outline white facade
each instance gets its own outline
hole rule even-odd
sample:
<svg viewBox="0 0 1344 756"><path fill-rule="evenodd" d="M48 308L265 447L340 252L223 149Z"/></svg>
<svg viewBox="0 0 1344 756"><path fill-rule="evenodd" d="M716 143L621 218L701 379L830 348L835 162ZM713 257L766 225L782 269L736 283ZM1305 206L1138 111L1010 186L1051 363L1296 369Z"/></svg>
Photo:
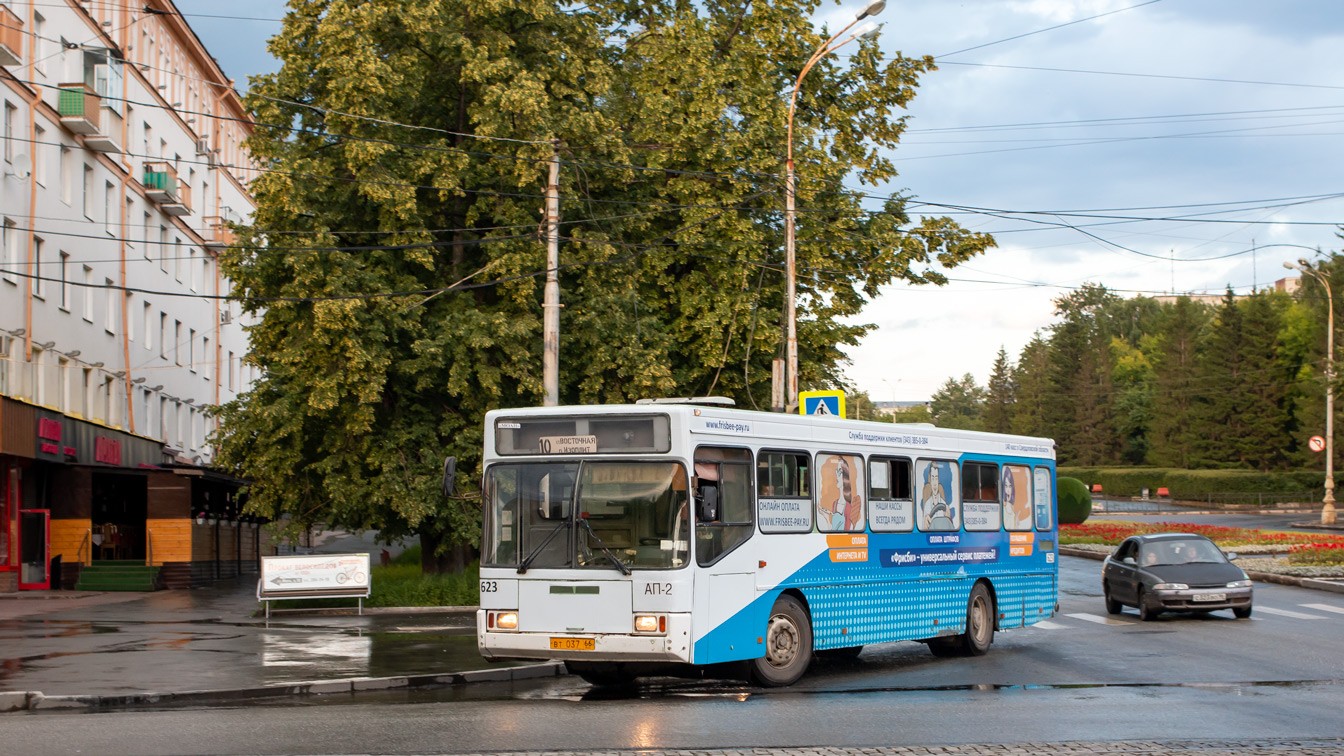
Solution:
<svg viewBox="0 0 1344 756"><path fill-rule="evenodd" d="M252 126L231 84L169 0L112 0L20 2L0 0L0 98L3 109L3 174L0 179L0 394L165 443L182 461L208 464L213 456L206 439L214 425L204 408L231 400L254 380L254 368L243 363L248 347L239 305L216 297L230 293L229 283L220 275L216 255L232 237L225 222L248 222L255 207L246 187L255 173L241 143Z"/></svg>

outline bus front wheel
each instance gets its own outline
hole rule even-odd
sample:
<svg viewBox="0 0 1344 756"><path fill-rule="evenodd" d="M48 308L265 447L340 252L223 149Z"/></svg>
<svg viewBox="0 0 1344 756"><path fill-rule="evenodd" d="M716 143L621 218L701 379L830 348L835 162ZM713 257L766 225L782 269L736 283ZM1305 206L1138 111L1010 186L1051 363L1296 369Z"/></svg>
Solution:
<svg viewBox="0 0 1344 756"><path fill-rule="evenodd" d="M752 661L752 677L759 684L769 687L788 686L800 679L810 664L813 656L813 640L810 619L804 606L793 596L781 595L772 608L765 635L766 655Z"/></svg>

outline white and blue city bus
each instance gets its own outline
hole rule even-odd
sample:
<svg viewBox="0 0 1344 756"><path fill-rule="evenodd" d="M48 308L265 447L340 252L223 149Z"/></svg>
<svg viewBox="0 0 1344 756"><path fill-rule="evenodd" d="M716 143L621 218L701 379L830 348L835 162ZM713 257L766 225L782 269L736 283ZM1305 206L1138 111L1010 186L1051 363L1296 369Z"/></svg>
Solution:
<svg viewBox="0 0 1344 756"><path fill-rule="evenodd" d="M485 658L560 659L591 683L615 683L673 665L739 664L763 685L789 685L803 674L816 652L854 656L867 644L909 640L925 642L936 656L984 654L997 631L1027 626L1054 615L1057 608L1057 542L1054 443L1047 439L894 424L736 410L704 400L663 400L635 405L531 408L491 411L485 418L484 505L478 645Z"/></svg>

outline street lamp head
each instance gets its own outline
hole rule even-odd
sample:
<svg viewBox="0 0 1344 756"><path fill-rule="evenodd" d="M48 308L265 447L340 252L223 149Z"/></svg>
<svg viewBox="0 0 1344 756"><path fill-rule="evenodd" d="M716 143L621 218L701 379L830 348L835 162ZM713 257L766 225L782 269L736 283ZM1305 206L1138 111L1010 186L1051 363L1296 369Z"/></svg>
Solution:
<svg viewBox="0 0 1344 756"><path fill-rule="evenodd" d="M1310 263L1304 258L1299 258L1298 262L1301 266L1306 267L1310 267Z"/></svg>
<svg viewBox="0 0 1344 756"><path fill-rule="evenodd" d="M858 37L860 40L867 41L874 39L880 35L882 25L869 22L867 30L861 29Z"/></svg>
<svg viewBox="0 0 1344 756"><path fill-rule="evenodd" d="M1282 266L1287 269L1294 270L1299 270L1298 266L1291 262L1285 261Z"/></svg>
<svg viewBox="0 0 1344 756"><path fill-rule="evenodd" d="M880 14L886 7L886 0L872 0L857 16L858 20L868 17Z"/></svg>

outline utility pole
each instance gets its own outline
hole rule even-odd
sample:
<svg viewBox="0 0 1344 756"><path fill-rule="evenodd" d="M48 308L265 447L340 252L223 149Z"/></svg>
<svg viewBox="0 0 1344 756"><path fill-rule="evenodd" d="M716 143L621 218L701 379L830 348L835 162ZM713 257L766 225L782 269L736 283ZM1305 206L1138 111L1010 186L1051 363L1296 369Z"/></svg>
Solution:
<svg viewBox="0 0 1344 756"><path fill-rule="evenodd" d="M556 406L558 402L558 351L559 329L559 287L558 283L559 247L558 225L559 221L559 140L554 140L546 190L545 221L547 245L547 268L543 307L543 358L544 406Z"/></svg>

